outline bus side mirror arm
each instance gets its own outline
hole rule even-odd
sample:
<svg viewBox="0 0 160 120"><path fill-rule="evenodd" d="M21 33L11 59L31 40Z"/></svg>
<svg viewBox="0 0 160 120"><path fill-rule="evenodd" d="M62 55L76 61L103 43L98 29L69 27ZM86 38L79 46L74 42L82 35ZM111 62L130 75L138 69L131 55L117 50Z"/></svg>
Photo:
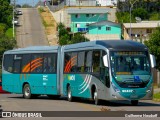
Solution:
<svg viewBox="0 0 160 120"><path fill-rule="evenodd" d="M150 55L151 67L151 68L155 68L156 67L156 63L155 56L151 54Z"/></svg>
<svg viewBox="0 0 160 120"><path fill-rule="evenodd" d="M108 55L104 55L103 58L103 63L105 67L109 67L107 56Z"/></svg>

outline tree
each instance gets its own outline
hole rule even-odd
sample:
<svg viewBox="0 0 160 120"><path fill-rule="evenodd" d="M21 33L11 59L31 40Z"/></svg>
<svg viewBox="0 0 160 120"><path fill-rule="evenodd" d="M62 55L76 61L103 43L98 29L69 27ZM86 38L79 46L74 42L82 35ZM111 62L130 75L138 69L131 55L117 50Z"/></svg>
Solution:
<svg viewBox="0 0 160 120"><path fill-rule="evenodd" d="M0 23L0 36L4 35L4 34L6 30L7 29L6 24L2 23Z"/></svg>
<svg viewBox="0 0 160 120"><path fill-rule="evenodd" d="M0 61L1 63L3 54L6 50L10 50L14 48L16 45L16 40L15 39L11 39L5 36L0 36Z"/></svg>
<svg viewBox="0 0 160 120"><path fill-rule="evenodd" d="M90 40L88 39L84 36L82 35L84 34L78 33L76 34L75 34L71 41L73 43L71 44L78 43L88 41Z"/></svg>
<svg viewBox="0 0 160 120"><path fill-rule="evenodd" d="M0 0L0 23L6 23L6 25L10 26L8 27L12 26L12 6L10 6L9 2L6 0Z"/></svg>
<svg viewBox="0 0 160 120"><path fill-rule="evenodd" d="M74 33L73 37L71 37L71 36L65 27L64 24L60 23L58 24L59 38L59 44L62 45L71 44L83 42L88 41L90 40L84 37L86 36L84 36L80 33Z"/></svg>
<svg viewBox="0 0 160 120"><path fill-rule="evenodd" d="M32 8L32 6L28 4L24 4L23 3L22 8Z"/></svg>
<svg viewBox="0 0 160 120"><path fill-rule="evenodd" d="M143 21L145 19L149 19L149 13L147 12L148 11L143 8L136 8L138 9L134 9L132 12L132 13L134 17L135 18L136 17L140 17Z"/></svg>
<svg viewBox="0 0 160 120"><path fill-rule="evenodd" d="M148 47L151 54L155 55L156 60L157 68L158 69L160 70L160 38L159 40L160 36L160 27L158 27L150 36L148 41L145 41L145 45Z"/></svg>

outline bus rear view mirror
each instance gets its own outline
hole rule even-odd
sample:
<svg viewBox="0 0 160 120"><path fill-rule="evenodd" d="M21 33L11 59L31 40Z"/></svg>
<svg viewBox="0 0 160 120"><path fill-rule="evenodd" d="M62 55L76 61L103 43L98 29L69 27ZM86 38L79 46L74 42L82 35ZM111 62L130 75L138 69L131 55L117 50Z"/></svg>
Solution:
<svg viewBox="0 0 160 120"><path fill-rule="evenodd" d="M155 56L151 54L150 55L151 67L154 68L156 67L156 63Z"/></svg>
<svg viewBox="0 0 160 120"><path fill-rule="evenodd" d="M103 56L103 62L105 67L110 67L108 65L108 61L107 56L108 55Z"/></svg>

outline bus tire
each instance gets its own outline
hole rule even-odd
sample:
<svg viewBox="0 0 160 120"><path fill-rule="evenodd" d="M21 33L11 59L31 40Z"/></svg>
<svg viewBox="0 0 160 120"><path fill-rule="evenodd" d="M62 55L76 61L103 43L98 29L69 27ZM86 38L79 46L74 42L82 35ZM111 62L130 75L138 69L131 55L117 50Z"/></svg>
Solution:
<svg viewBox="0 0 160 120"><path fill-rule="evenodd" d="M73 100L72 94L70 86L68 86L67 89L67 98L69 102L72 102Z"/></svg>
<svg viewBox="0 0 160 120"><path fill-rule="evenodd" d="M96 89L95 88L93 95L94 104L97 105L101 104L100 103L100 100L98 98L98 93Z"/></svg>
<svg viewBox="0 0 160 120"><path fill-rule="evenodd" d="M138 104L138 100L131 100L131 104L134 106L137 106Z"/></svg>
<svg viewBox="0 0 160 120"><path fill-rule="evenodd" d="M31 90L29 84L25 84L23 88L23 95L25 99L30 99L32 97Z"/></svg>

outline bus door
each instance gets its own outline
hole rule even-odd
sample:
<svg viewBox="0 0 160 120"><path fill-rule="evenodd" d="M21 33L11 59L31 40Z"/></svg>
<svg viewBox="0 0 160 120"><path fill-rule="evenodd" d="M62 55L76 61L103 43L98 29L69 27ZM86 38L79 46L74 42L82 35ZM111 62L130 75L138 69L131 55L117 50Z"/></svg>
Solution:
<svg viewBox="0 0 160 120"><path fill-rule="evenodd" d="M44 58L43 61L44 59L43 66L43 73L42 82L44 83L42 83L45 88L46 86L45 90L46 94L58 94L57 87L57 53L46 53L48 54L44 54L43 57Z"/></svg>
<svg viewBox="0 0 160 120"><path fill-rule="evenodd" d="M21 67L22 55L16 54L13 56L13 77L12 75L13 79L12 82L13 80L13 92L20 93L21 92L20 88L21 88L20 82L20 78L21 74L20 75L21 71Z"/></svg>

